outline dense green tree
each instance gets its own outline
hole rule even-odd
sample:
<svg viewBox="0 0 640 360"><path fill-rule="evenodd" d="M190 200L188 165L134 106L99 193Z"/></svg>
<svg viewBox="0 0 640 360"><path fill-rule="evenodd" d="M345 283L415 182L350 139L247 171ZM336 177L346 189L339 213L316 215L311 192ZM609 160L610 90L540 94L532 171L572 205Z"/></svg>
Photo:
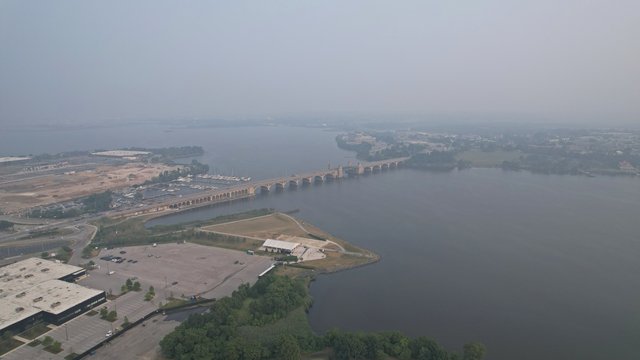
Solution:
<svg viewBox="0 0 640 360"><path fill-rule="evenodd" d="M465 344L463 348L463 360L480 360L484 358L486 351L486 349L484 345L478 342L470 342L472 343Z"/></svg>
<svg viewBox="0 0 640 360"><path fill-rule="evenodd" d="M53 353L57 353L61 351L62 349L62 345L60 342L56 341L54 341L49 347L49 348Z"/></svg>
<svg viewBox="0 0 640 360"><path fill-rule="evenodd" d="M53 339L53 338L49 336L45 336L45 337L42 342L42 343L44 346L48 346L52 344L54 340Z"/></svg>
<svg viewBox="0 0 640 360"><path fill-rule="evenodd" d="M286 360L296 360L300 359L301 355L301 351L297 341L293 336L286 334L288 335L282 335L279 339L275 349L274 354L277 359Z"/></svg>
<svg viewBox="0 0 640 360"><path fill-rule="evenodd" d="M417 337L411 341L409 346L411 350L411 354L412 358L419 360L445 360L449 359L449 355L447 351L438 344L435 340L425 337Z"/></svg>
<svg viewBox="0 0 640 360"><path fill-rule="evenodd" d="M432 339L422 337L411 339L398 332L370 333L353 333L334 330L322 337L312 334L283 333L279 334L260 333L260 329L265 326L272 326L295 310L307 305L308 294L304 282L283 276L269 275L262 278L253 286L243 285L229 297L218 300L207 313L192 315L162 340L160 344L164 355L172 359L234 359L243 360L276 359L300 359L303 353L309 353L327 347L332 349L335 359L368 359L379 360L391 358L399 360L461 360L457 355L449 353ZM465 346L465 360L480 360L484 354L480 344ZM255 337L246 337L246 329L259 335Z"/></svg>
<svg viewBox="0 0 640 360"><path fill-rule="evenodd" d="M101 193L91 195L84 199L82 202L85 208L85 211L93 212L104 211L109 210L112 200L112 191L106 191Z"/></svg>

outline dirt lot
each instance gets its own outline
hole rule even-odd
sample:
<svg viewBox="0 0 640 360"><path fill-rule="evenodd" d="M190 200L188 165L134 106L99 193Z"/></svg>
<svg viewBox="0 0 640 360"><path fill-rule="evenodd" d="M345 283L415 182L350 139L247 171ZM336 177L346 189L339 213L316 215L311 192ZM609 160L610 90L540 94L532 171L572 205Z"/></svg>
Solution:
<svg viewBox="0 0 640 360"><path fill-rule="evenodd" d="M297 236L304 237L309 235L306 232L299 228L296 223L289 218L278 213L268 215L259 217L203 227L202 229L206 231L210 231L240 235L264 239L274 239L280 235L285 234L292 236Z"/></svg>
<svg viewBox="0 0 640 360"><path fill-rule="evenodd" d="M31 176L18 180L0 182L0 197L1 211L8 213L15 213L33 207L45 205L81 197L107 190L125 187L141 183L154 177L163 171L173 169L173 167L160 164L129 163L121 166L109 165L98 166L94 169L65 174L52 174L37 176Z"/></svg>
<svg viewBox="0 0 640 360"><path fill-rule="evenodd" d="M243 283L252 283L257 280L257 276L273 263L270 257L251 255L237 251L186 243L187 244L160 244L156 247L148 246L136 246L101 251L100 256L111 255L123 257L125 261L121 263L115 263L97 258L93 259L101 268L90 272L90 276L80 281L81 285L110 291L115 295L120 293L120 288L128 278L137 278L145 291L150 286L154 286L158 298L186 296L199 295L208 298L218 298L229 295ZM108 271L114 271L113 275L108 275ZM136 264L128 260L137 260ZM124 250L126 254L119 254Z"/></svg>

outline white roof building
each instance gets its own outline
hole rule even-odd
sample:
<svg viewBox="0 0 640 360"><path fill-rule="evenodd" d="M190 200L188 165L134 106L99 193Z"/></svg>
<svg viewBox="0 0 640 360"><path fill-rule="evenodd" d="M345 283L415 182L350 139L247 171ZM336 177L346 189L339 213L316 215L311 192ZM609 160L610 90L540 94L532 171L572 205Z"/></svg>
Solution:
<svg viewBox="0 0 640 360"><path fill-rule="evenodd" d="M297 243L285 241L271 239L267 239L263 244L263 246L267 251L272 250L280 251L291 252L297 247L301 244Z"/></svg>
<svg viewBox="0 0 640 360"><path fill-rule="evenodd" d="M65 280L71 281L85 273L85 269L79 267L37 258L29 258L0 268L0 331L13 326L18 326L23 321L27 323L37 318L44 318L50 322L64 321L87 307L104 301L104 291L87 288Z"/></svg>

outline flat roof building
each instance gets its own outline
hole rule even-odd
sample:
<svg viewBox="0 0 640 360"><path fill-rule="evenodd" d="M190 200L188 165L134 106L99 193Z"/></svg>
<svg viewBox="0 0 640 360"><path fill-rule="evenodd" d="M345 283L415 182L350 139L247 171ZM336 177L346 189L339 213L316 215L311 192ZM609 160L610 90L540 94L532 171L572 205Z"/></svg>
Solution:
<svg viewBox="0 0 640 360"><path fill-rule="evenodd" d="M262 244L266 251L272 252L287 253L291 253L294 249L300 245L300 243L297 243L278 240L268 239Z"/></svg>
<svg viewBox="0 0 640 360"><path fill-rule="evenodd" d="M31 258L0 268L0 332L9 331L20 331L34 323L42 320L55 324L60 324L93 307L106 301L105 291L86 288L72 282L79 277L85 274L85 270L79 267L36 258Z"/></svg>

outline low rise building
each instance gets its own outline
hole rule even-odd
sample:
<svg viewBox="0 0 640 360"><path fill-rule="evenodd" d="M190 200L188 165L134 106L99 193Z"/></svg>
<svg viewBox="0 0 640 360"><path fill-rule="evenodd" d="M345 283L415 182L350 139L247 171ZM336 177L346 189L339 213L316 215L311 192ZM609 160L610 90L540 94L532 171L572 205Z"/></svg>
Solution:
<svg viewBox="0 0 640 360"><path fill-rule="evenodd" d="M106 295L104 291L87 288L73 283L76 279L85 275L85 269L74 266L36 258L31 258L0 268L0 334L6 331L19 332L39 321L44 321L58 325L67 321L89 309L106 301Z"/></svg>
<svg viewBox="0 0 640 360"><path fill-rule="evenodd" d="M271 239L267 239L263 244L264 250L270 252L285 253L289 254L297 247L301 244L299 243Z"/></svg>

